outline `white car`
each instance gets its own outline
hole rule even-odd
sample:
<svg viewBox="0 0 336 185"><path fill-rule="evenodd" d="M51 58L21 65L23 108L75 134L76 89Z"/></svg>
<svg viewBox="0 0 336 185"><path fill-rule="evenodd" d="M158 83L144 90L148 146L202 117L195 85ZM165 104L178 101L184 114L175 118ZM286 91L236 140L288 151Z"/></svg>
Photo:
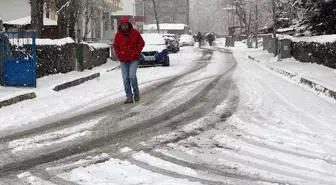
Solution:
<svg viewBox="0 0 336 185"><path fill-rule="evenodd" d="M175 34L163 34L163 36L167 44L167 48L169 52L176 53L179 51L180 51L179 43L178 39Z"/></svg>
<svg viewBox="0 0 336 185"><path fill-rule="evenodd" d="M140 65L152 65L161 64L164 66L169 66L170 64L168 51L166 43L162 35L161 35L157 33L151 33L149 34L142 34L142 36L145 42L145 46L142 51L142 54L140 60Z"/></svg>
<svg viewBox="0 0 336 185"><path fill-rule="evenodd" d="M180 38L179 43L180 47L185 46L194 46L195 43L193 38L192 35L190 35L184 34L180 36Z"/></svg>

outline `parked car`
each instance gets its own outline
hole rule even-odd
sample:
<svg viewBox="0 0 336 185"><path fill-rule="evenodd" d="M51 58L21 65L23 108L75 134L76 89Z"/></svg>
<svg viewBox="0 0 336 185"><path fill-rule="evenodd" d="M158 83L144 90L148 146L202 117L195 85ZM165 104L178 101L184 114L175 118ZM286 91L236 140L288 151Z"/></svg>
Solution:
<svg viewBox="0 0 336 185"><path fill-rule="evenodd" d="M195 43L194 40L193 36L185 34L184 34L182 35L181 35L179 40L179 44L181 47L184 46L194 46Z"/></svg>
<svg viewBox="0 0 336 185"><path fill-rule="evenodd" d="M176 53L180 51L179 42L176 36L177 35L171 34L163 34L163 36L167 44L168 50L170 52Z"/></svg>
<svg viewBox="0 0 336 185"><path fill-rule="evenodd" d="M149 33L147 34L142 34L142 36L145 42L145 47L143 48L141 56L139 65L149 65L153 66L154 65L161 64L164 66L168 66L170 65L168 49L167 48L166 43L162 35L161 35L157 33Z"/></svg>

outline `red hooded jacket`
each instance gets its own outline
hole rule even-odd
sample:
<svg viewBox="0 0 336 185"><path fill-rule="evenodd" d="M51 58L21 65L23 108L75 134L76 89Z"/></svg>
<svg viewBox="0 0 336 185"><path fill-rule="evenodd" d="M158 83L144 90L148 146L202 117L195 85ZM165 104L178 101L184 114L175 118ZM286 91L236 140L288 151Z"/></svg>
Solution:
<svg viewBox="0 0 336 185"><path fill-rule="evenodd" d="M133 28L132 24L129 21L127 17L122 17L120 21L120 24L118 28L118 31L115 36L114 43L114 50L118 58L121 62L131 62L135 60L138 60L141 52L145 44L145 43L141 35L137 30ZM129 33L125 34L127 33L122 32L121 27L122 22L123 23L129 23L130 27Z"/></svg>

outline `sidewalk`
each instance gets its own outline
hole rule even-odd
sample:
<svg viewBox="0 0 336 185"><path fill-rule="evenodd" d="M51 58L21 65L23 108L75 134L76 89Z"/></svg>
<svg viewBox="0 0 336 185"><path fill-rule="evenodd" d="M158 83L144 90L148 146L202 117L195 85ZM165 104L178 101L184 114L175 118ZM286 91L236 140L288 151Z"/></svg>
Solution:
<svg viewBox="0 0 336 185"><path fill-rule="evenodd" d="M6 87L0 86L0 108L2 107L11 105L25 100L32 99L37 97L46 96L52 91L58 91L63 90L70 87L78 85L86 81L91 80L100 76L100 71L109 71L115 69L120 65L116 62L109 60L107 63L101 66L93 68L92 70L85 70L81 72L75 71L69 73L52 75L44 77L37 79L37 88L24 88Z"/></svg>
<svg viewBox="0 0 336 185"><path fill-rule="evenodd" d="M108 106L124 100L125 96L124 87L122 81L122 76L117 62L110 61L106 64L83 72L74 72L49 76L39 79L37 83L38 87L35 89L27 89L13 88L17 96L24 92L35 92L36 98L24 101L0 108L0 137L7 136L12 134L34 129L47 124L51 124L57 121L69 118ZM171 59L171 63L170 67L159 67L139 68L137 73L139 86L142 91L148 88L154 88L153 85L161 82L182 73L193 66L199 60L201 53L196 51L193 47L184 47L179 53L170 55ZM72 84L75 79L81 82L83 78L89 77L98 73L100 77L86 82L80 85L63 90L58 91L52 90L57 86L68 83ZM7 97L12 95L7 88L1 87L0 91L2 95ZM114 70L110 70L116 67L118 67Z"/></svg>
<svg viewBox="0 0 336 185"><path fill-rule="evenodd" d="M268 68L281 74L287 76L298 83L307 85L319 92L336 99L336 69L329 68L324 66L313 63L302 63L292 58L279 61L277 60L279 59L261 48L255 49L256 48L250 49L246 48L246 45L240 42L236 42L236 46L233 50L237 52L240 52L245 55L250 59L255 61L267 67Z"/></svg>

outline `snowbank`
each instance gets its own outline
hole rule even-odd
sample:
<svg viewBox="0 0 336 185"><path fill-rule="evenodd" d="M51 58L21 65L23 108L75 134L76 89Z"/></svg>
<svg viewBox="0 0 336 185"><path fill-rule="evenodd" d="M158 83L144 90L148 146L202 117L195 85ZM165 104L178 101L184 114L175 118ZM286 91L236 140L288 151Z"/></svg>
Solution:
<svg viewBox="0 0 336 185"><path fill-rule="evenodd" d="M110 48L110 45L109 45L105 43L88 43L83 41L80 43L88 45L89 47L97 49L101 49Z"/></svg>
<svg viewBox="0 0 336 185"><path fill-rule="evenodd" d="M36 39L36 45L42 46L43 45L49 45L62 46L68 44L75 43L73 39L69 37L68 38L56 39ZM27 45L25 44L31 45L32 43L32 39L30 38L19 38L11 39L11 38L7 40L9 40L10 44L20 46Z"/></svg>
<svg viewBox="0 0 336 185"><path fill-rule="evenodd" d="M336 34L332 35L325 35L309 37L295 37L291 40L294 42L314 42L323 44L326 43L332 43L336 41Z"/></svg>
<svg viewBox="0 0 336 185"><path fill-rule="evenodd" d="M52 45L61 46L67 44L75 43L73 39L69 37L65 38L52 40L53 39L36 39L36 45Z"/></svg>
<svg viewBox="0 0 336 185"><path fill-rule="evenodd" d="M280 40L285 39L289 39L293 41L294 42L302 42L313 43L311 42L323 44L327 43L331 43L336 42L336 34L332 34L334 35L322 35L318 36L304 37L295 37L287 35L278 35L278 37Z"/></svg>

